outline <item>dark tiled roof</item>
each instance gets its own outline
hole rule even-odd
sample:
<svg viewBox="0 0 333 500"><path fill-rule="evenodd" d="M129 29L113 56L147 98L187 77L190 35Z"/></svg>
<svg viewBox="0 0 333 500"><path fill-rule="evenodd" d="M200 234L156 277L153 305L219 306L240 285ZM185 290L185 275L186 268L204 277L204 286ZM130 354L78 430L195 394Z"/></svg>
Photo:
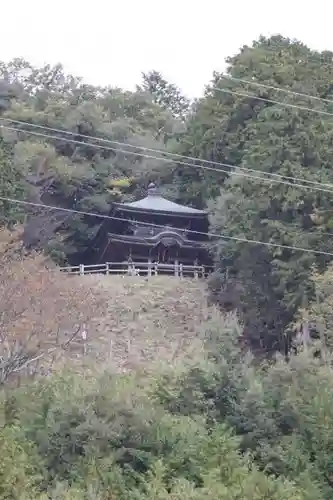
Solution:
<svg viewBox="0 0 333 500"><path fill-rule="evenodd" d="M137 210L154 211L169 213L186 214L191 215L202 215L206 214L206 211L197 209L190 207L181 205L173 202L159 195L157 190L154 184L150 184L148 190L148 196L140 200L133 202L114 204L120 208Z"/></svg>

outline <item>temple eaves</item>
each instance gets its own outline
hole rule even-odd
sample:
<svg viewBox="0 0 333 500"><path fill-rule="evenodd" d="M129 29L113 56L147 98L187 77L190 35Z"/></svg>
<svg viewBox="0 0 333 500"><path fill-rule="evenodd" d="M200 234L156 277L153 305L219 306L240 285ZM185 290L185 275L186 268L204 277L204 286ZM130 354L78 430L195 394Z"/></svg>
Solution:
<svg viewBox="0 0 333 500"><path fill-rule="evenodd" d="M148 195L144 198L140 200L132 202L118 203L113 203L117 208L127 210L134 210L143 211L158 212L179 214L196 215L207 215L207 211L201 210L186 206L178 204L169 200L168 200L160 195L155 185L151 183L148 188Z"/></svg>

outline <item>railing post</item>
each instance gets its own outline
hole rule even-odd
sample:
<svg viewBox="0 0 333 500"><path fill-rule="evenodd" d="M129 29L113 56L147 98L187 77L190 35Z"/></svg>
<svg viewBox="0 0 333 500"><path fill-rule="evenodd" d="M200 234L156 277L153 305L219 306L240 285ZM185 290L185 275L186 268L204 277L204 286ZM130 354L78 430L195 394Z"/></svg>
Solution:
<svg viewBox="0 0 333 500"><path fill-rule="evenodd" d="M198 268L196 265L194 268L194 278L197 279L199 278Z"/></svg>
<svg viewBox="0 0 333 500"><path fill-rule="evenodd" d="M158 264L155 264L154 269L154 273L156 277L158 274Z"/></svg>
<svg viewBox="0 0 333 500"><path fill-rule="evenodd" d="M150 277L152 276L152 263L150 257L148 260L148 265L147 276Z"/></svg>
<svg viewBox="0 0 333 500"><path fill-rule="evenodd" d="M84 264L80 264L80 268L79 271L80 275L84 275Z"/></svg>
<svg viewBox="0 0 333 500"><path fill-rule="evenodd" d="M106 271L106 275L109 275L109 262L106 262L105 267L106 265L105 269Z"/></svg>
<svg viewBox="0 0 333 500"><path fill-rule="evenodd" d="M180 278L183 278L183 266L182 262L179 266L179 274Z"/></svg>
<svg viewBox="0 0 333 500"><path fill-rule="evenodd" d="M178 277L179 277L179 266L178 259L176 259L174 265L175 265L174 272L175 276Z"/></svg>

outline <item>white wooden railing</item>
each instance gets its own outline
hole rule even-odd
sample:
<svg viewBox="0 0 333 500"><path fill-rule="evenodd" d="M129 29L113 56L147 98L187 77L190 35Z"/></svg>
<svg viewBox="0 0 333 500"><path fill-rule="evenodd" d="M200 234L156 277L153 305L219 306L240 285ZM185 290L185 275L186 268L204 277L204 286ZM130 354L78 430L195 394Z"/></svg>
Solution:
<svg viewBox="0 0 333 500"><path fill-rule="evenodd" d="M191 276L197 278L206 276L207 271L204 266L188 265L179 264L179 263L170 264L146 262L123 262L117 263L107 262L102 264L84 265L61 267L60 271L73 275L82 275L96 273L109 275L110 274L120 274L132 276L154 276L162 274L173 274L178 277Z"/></svg>

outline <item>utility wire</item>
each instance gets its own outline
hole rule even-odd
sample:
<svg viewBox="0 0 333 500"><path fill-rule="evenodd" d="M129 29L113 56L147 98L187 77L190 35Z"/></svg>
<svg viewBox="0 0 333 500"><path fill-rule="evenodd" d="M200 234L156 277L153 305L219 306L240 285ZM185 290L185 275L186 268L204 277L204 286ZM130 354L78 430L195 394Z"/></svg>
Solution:
<svg viewBox="0 0 333 500"><path fill-rule="evenodd" d="M175 157L176 158L188 160L199 161L204 164L215 165L225 167L232 169L238 169L246 172L259 173L266 176L270 176L274 178L299 182L302 182L313 185L329 187L333 189L333 184L328 184L316 181L268 172L261 171L241 166L193 157L147 147L98 137L81 134L70 131L60 129L14 119L1 117L0 120L4 121L8 121L15 124L27 126L34 128L38 128L52 132L79 137L86 139L95 140L101 142L139 149L146 151ZM200 167L200 165L192 165L196 166Z"/></svg>
<svg viewBox="0 0 333 500"><path fill-rule="evenodd" d="M0 125L0 128L23 133L26 133L50 139L55 139L61 141L68 142L84 146L100 148L104 150L110 150L114 152L120 152L124 154L132 155L176 164L194 168L199 168L203 170L225 173L231 176L248 177L249 179L264 182L281 184L296 188L300 188L333 194L333 184L331 189L325 189L319 186L332 186L328 184L317 183L319 185L306 185L265 177L251 175L243 172L231 171L207 166L199 165L179 160L174 160L170 158L160 157L126 150L119 148L88 143L83 141L42 133L4 125ZM233 166L234 169L239 168ZM262 172L258 171L256 172L260 173Z"/></svg>
<svg viewBox="0 0 333 500"><path fill-rule="evenodd" d="M206 236L224 240L233 240L233 241L259 245L290 250L319 255L323 255L333 257L333 253L318 250L314 250L300 247L269 242L265 242L258 240L220 234L191 230L186 230L187 233ZM0 196L0 200L3 201L20 205L30 206L69 213L73 213L79 215L89 216L104 219L115 220L123 222L133 222L133 220L125 218L95 213L72 209L65 208L22 200ZM151 227L165 228L165 225L145 222L140 222L140 224Z"/></svg>
<svg viewBox="0 0 333 500"><path fill-rule="evenodd" d="M294 104L263 97L249 94L238 91L233 91L229 89L224 89L217 87L211 87L211 90L233 95L237 95L249 98L257 99L257 100L274 104L281 106L288 107L296 109L303 111L312 112L323 115L328 116L333 116L333 113L326 111L308 107L298 105Z"/></svg>
<svg viewBox="0 0 333 500"><path fill-rule="evenodd" d="M264 88L286 93L297 97L301 97L331 104L333 104L333 100L329 99L323 98L309 94L304 93L291 90L291 89L279 87L258 82L255 80L249 80L228 75L219 74L219 77L223 79L241 83L262 88Z"/></svg>
<svg viewBox="0 0 333 500"><path fill-rule="evenodd" d="M76 144L79 144L86 145L90 146L90 143L83 142L69 139L66 138L64 139L60 137L59 139L62 140L73 142ZM144 155L140 154L142 153L137 153L129 152L131 154L136 154L150 158L157 159L161 159L165 161L171 161L175 162L175 160L169 160L165 158L160 158L152 156ZM11 130L16 130L29 133L31 131L26 131L22 129L17 129L12 127L8 127L0 125L0 128L8 128ZM205 168L219 172L222 172L229 173L228 171L220 169L215 169L207 167L201 167L205 169ZM123 149L113 148L107 148L105 149L110 149L113 151L119 151L125 153L127 153L127 151L121 150ZM58 139L58 137L56 136L50 136L47 134L42 134L36 133L35 134L44 136L45 137L55 138ZM200 167L200 165L194 165L186 163L184 165ZM320 233L326 235L333 236L333 233ZM297 186L297 184L283 183L285 184L298 187ZM82 214L83 215L89 215L89 213L83 212L77 212ZM314 234L316 233L310 232L306 232L306 234ZM333 193L333 191L331 191L325 190L325 192ZM257 179L262 180L261 178L257 177L254 178ZM98 146L104 149L106 148L103 146ZM274 181L273 179L273 182L278 182L280 183L282 181ZM146 214L150 214L150 212L145 212ZM300 187L308 187L306 186L299 186ZM245 175L246 177L246 174L239 174L241 175ZM251 178L254 176L247 176ZM233 175L233 172L229 174ZM173 216L173 213L169 215ZM98 217L100 216L96 215L94 216ZM103 216L104 218L108 216ZM31 133L34 133L32 130ZM42 128L46 128L48 127L44 127ZM177 163L179 163L178 160ZM202 233L205 234L207 233Z"/></svg>
<svg viewBox="0 0 333 500"><path fill-rule="evenodd" d="M87 145L91 145L88 143L78 141L74 141L75 143L80 144ZM228 171L220 169L214 169L214 171L229 173ZM3 128L8 128L11 130L17 130L25 132L24 130L20 129L14 129L11 127L5 127ZM109 148L113 151L118 151L125 152L122 150L120 150L116 148ZM322 233L320 234L326 235L333 236L333 233ZM306 231L305 233L308 234L317 234L315 233ZM185 163L187 165L200 167L200 165L193 165ZM289 183L286 185L299 186L296 184L289 184ZM161 158L155 157L148 156L150 157L148 158L154 158L159 159ZM162 158L162 160L168 160L163 158ZM257 178L255 179L260 179L261 181L261 178ZM330 192L332 191L324 191L326 192ZM45 136L50 137L48 136L50 135L45 135ZM140 153L136 153L138 154L143 155ZM251 178L252 178L252 176L248 176ZM147 156L148 155L144 155L142 156ZM46 128L48 127L44 127L42 128ZM54 136L50 136L52 138ZM300 186L298 187L302 187L304 186ZM44 136L44 134L43 133L43 138ZM69 141L73 142L72 140ZM2 127L1 124L0 127ZM125 145L127 144L125 143L124 143ZM135 153L131 153L134 154L136 154ZM305 232L303 231L302 231L303 233ZM62 139L61 137L60 140ZM64 139L67 140L69 139ZM104 146L103 148L105 149ZM147 213L149 212L144 212ZM178 161L177 163L179 163ZM205 168L204 166L203 168ZM245 173L244 175L246 175ZM333 191L331 192L333 193ZM232 176L232 173L231 174ZM296 225L295 226L296 228Z"/></svg>
<svg viewBox="0 0 333 500"><path fill-rule="evenodd" d="M219 169L172 160L168 158L162 158L129 151L116 148L107 148L103 146L46 134L1 125L2 128L19 132L28 133L40 136L93 147L97 147L127 154L137 155L158 160L168 161L193 167L197 167L209 170L224 172L231 175L239 175L262 181L277 182L295 187L310 187L266 178L251 176L237 172L231 172ZM193 157L189 157L182 155L120 142L86 135L39 125L12 119L0 118L3 120L32 127L36 127L55 132L92 139L94 140L122 145L129 147L170 155L177 157L199 161L203 163L216 164L230 168L237 168L243 170L257 172L258 170L221 163ZM333 253L299 247L266 242L239 237L230 236L191 230L187 230L187 233L209 236L216 238L286 249L322 255L333 256ZM129 219L77 210L58 207L39 203L35 203L11 198L0 197L0 200L23 205L31 206L81 215L127 222L133 222ZM227 89L213 87L212 90L256 99L271 103L330 116L333 116L333 113L274 100ZM244 83L287 93L302 97L328 102L333 104L331 100L305 94L269 85L261 84L258 82L227 76L221 75L223 78ZM287 178L298 180L316 185L329 186L332 185L270 173L259 171L259 173L279 177L283 179ZM165 226L152 223L142 223L143 225L162 228ZM333 191L320 189L316 188L321 191L333 193Z"/></svg>

